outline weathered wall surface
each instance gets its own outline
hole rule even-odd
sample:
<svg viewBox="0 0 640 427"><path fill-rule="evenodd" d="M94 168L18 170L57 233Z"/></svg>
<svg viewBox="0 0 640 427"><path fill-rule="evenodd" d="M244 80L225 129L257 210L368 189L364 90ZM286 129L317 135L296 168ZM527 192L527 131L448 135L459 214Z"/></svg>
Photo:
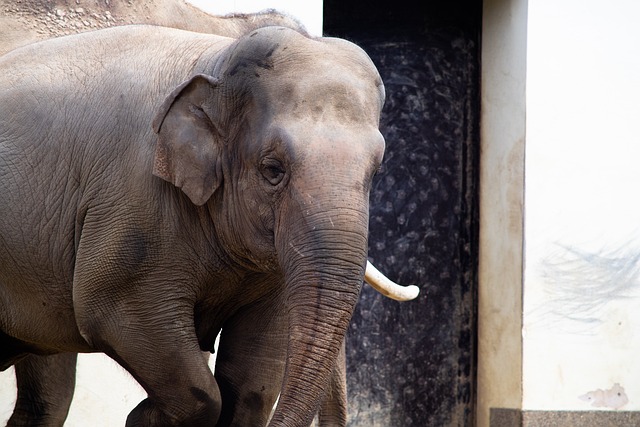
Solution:
<svg viewBox="0 0 640 427"><path fill-rule="evenodd" d="M384 164L374 183L371 199L369 258L390 277L402 284L416 284L422 289L418 300L401 303L388 300L365 287L352 322L347 347L350 426L471 426L473 421L474 388L476 219L475 206L479 117L478 98L478 2L455 2L447 6L416 6L402 1L392 9L371 3L325 1L325 31L332 35L343 36L358 42L373 59L381 73L388 97L382 115L382 130L387 142Z"/></svg>
<svg viewBox="0 0 640 427"><path fill-rule="evenodd" d="M640 179L637 119L640 114L640 61L636 53L640 30L636 24L640 15L640 4L636 2L601 3L596 1L581 2L576 0L554 3L529 1L528 8L526 100L525 231L524 255L527 261L524 277L522 407L526 411L575 411L579 410L632 411L627 421L616 425L637 425L640 417L640 334L640 226L640 204L636 195ZM612 413L606 423L596 416L554 425L613 425L621 418ZM523 412L524 425L530 417Z"/></svg>

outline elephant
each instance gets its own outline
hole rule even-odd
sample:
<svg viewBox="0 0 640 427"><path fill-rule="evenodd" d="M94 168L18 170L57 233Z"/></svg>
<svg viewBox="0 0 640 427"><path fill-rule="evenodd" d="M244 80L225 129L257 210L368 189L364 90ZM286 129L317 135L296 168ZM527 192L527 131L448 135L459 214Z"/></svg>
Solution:
<svg viewBox="0 0 640 427"><path fill-rule="evenodd" d="M57 0L46 5L28 1L18 4L1 0L0 21L3 27L0 45L0 54L27 43L60 35L64 32L83 32L97 26L102 27L134 22L151 24L233 37L237 37L251 30L270 25L288 26L300 32L307 33L302 24L293 18L272 9L253 14L233 14L225 16L210 15L180 0L152 0L143 10L130 4L125 5L113 0L108 4L83 4L79 10L76 4L63 0ZM34 382L32 387L28 387L29 381L22 385L14 417L19 418L20 402L33 400L35 392L39 391L37 399L48 407L47 414L57 413L61 424L66 416L73 392L75 369L68 367L75 362L75 356L71 355L52 357L48 365L34 355L33 366L21 375L24 381L26 373L37 370L39 379L48 374L57 387L45 387L41 391L38 383ZM340 358L342 366L336 367L336 372L343 377L332 379L330 389L319 414L319 425L346 425L346 374L344 358ZM384 295L397 300L404 301L415 298L418 290L414 287L405 288L391 282L381 274L375 278L365 275L366 281ZM78 24L88 17L91 21L92 26L70 24ZM56 21L49 21L46 16L57 15ZM48 397L44 392L53 389L57 391ZM65 383L61 372L71 375ZM366 272L375 271L374 267L368 264ZM66 393L61 393L63 383L67 388ZM55 373L57 367L60 372Z"/></svg>
<svg viewBox="0 0 640 427"><path fill-rule="evenodd" d="M384 153L384 141L377 127L385 90L373 63L359 47L340 39L312 38L286 27L263 27L237 39L151 26L125 26L40 42L14 50L0 59L3 77L0 94L0 213L0 370L29 358L68 370L78 352L104 352L118 362L146 389L149 396L130 413L126 425L265 425L277 396L280 395L270 426L309 426L331 381L333 368L365 274L369 187ZM223 329L215 376L210 374L203 354ZM68 375L50 379L68 384Z"/></svg>

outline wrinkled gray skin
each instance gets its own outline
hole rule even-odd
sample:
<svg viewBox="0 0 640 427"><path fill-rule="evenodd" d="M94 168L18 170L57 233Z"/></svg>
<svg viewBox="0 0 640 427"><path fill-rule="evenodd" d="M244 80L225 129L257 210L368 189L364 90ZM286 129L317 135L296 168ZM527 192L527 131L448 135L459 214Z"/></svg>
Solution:
<svg viewBox="0 0 640 427"><path fill-rule="evenodd" d="M59 356L34 359L69 368L76 360L64 352L105 352L129 371L150 395L128 415L127 425L258 425L264 424L279 392L281 396L270 426L309 426L327 387L362 281L366 259L369 185L385 148L377 127L384 95L381 80L367 56L353 44L335 39L310 39L292 30L272 27L258 30L238 40L156 27L122 27L48 41L18 49L0 59L0 197L5 201L0 207L0 367L5 368L31 354ZM210 350L215 336L224 326L214 379L201 350ZM51 383L70 381L52 376Z"/></svg>
<svg viewBox="0 0 640 427"><path fill-rule="evenodd" d="M238 37L255 29L274 25L285 26L306 34L304 27L293 18L273 10L267 10L253 14L232 14L224 16L211 15L181 0L149 0L142 3L134 3L122 0L79 4L74 0L55 0L44 3L37 0L23 0L18 3L11 0L0 0L0 54L4 53L23 45L53 37L131 23L144 23L232 37ZM18 367L18 380L21 384L12 421L25 418L22 414L42 413L62 424L68 412L75 382L73 377L64 378L63 373L75 374L75 370L69 367L75 363L75 355L67 354L38 360L39 356L30 356L33 362L24 359ZM335 373L342 377L332 379L330 388L318 415L318 426L345 426L347 414L346 377L346 362L342 356ZM55 386L46 386L51 380Z"/></svg>

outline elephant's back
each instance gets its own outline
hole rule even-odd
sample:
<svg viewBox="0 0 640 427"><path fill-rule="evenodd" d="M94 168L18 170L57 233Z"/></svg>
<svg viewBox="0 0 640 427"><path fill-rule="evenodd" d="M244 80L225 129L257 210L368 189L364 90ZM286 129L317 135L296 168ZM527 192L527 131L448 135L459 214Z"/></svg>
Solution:
<svg viewBox="0 0 640 427"><path fill-rule="evenodd" d="M0 56L0 70L21 67L33 67L39 64L51 67L61 64L75 65L77 69L99 68L100 64L106 65L110 62L125 60L127 67L139 62L152 66L155 61L166 67L170 65L176 68L180 65L180 57L184 55L187 63L190 55L216 44L228 44L234 40L220 35L196 32L154 25L140 25L119 26L43 40L19 47ZM161 64L170 55L171 64Z"/></svg>
<svg viewBox="0 0 640 427"><path fill-rule="evenodd" d="M222 37L154 26L130 25L52 39L19 48L0 58L0 177L28 164L50 169L45 173L49 178L63 166L70 170L76 169L81 181L86 171L114 173L116 168L132 169L155 143L155 136L152 131L152 121L156 111L171 91L194 73L194 68L205 51L230 44L232 40ZM146 151L140 155L131 152ZM31 182L31 188L40 183Z"/></svg>
<svg viewBox="0 0 640 427"><path fill-rule="evenodd" d="M65 111L77 109L96 111L113 108L118 104L141 102L137 106L138 111L155 108L154 104L163 99L170 90L190 76L205 51L229 45L232 40L224 37L150 25L129 25L56 38L35 43L14 50L0 57L0 96L9 102L25 104L32 108L37 105L50 107L50 114L54 115L64 106Z"/></svg>
<svg viewBox="0 0 640 427"><path fill-rule="evenodd" d="M138 106L138 110L142 110L167 96L167 92L190 76L194 67L204 52L217 46L221 48L230 44L232 40L224 37L150 25L129 25L56 38L35 43L14 50L0 57L0 96L31 105L52 106L51 113L55 113L62 105L67 110L77 108L96 110L113 107L113 102L147 102Z"/></svg>

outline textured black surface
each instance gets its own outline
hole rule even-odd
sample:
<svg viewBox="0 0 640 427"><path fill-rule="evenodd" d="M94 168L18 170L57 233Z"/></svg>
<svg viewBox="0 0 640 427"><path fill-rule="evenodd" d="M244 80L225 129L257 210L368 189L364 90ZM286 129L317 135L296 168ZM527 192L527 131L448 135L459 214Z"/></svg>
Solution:
<svg viewBox="0 0 640 427"><path fill-rule="evenodd" d="M332 3L325 1L325 33L351 39L363 47L376 63L385 84L387 95L381 127L387 143L384 163L372 189L369 258L392 279L403 284L416 284L422 289L419 299L409 302L392 302L365 286L352 322L347 341L350 426L473 426L475 346L475 312L477 244L477 216L476 205L479 107L478 31L480 15L470 1L469 12L456 21L454 11L438 9L427 17L424 5L392 16L383 12L354 16L351 26L344 14L352 13L351 2L341 3L339 17L327 15ZM368 8L385 11L374 4L368 3ZM389 24L382 28L377 24L383 21ZM436 21L444 16L442 26Z"/></svg>

